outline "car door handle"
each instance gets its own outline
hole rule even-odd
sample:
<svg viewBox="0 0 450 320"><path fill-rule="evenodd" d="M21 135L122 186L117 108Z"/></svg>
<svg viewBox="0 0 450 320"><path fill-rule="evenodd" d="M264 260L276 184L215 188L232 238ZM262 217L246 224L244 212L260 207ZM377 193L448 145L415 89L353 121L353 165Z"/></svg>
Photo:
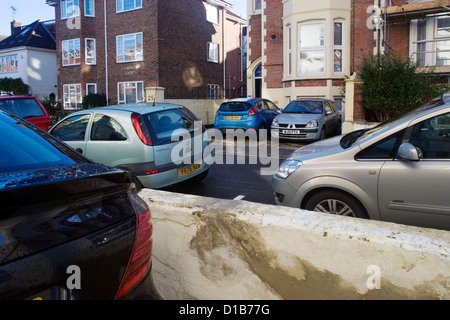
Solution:
<svg viewBox="0 0 450 320"><path fill-rule="evenodd" d="M80 148L76 148L76 151L80 153L81 155L83 152L81 148Z"/></svg>

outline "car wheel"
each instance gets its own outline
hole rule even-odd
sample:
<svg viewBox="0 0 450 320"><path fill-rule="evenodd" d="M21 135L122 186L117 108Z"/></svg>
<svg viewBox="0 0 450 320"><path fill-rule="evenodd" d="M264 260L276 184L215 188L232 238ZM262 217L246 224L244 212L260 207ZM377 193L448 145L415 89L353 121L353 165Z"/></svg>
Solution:
<svg viewBox="0 0 450 320"><path fill-rule="evenodd" d="M356 217L361 218L367 219L369 218L366 211L359 201L358 201L351 196L342 192L331 190L323 191L314 194L307 202L305 208L307 210L326 213L333 214Z"/></svg>
<svg viewBox="0 0 450 320"><path fill-rule="evenodd" d="M322 140L326 138L325 126L324 128L323 126L320 134L320 138L318 139Z"/></svg>

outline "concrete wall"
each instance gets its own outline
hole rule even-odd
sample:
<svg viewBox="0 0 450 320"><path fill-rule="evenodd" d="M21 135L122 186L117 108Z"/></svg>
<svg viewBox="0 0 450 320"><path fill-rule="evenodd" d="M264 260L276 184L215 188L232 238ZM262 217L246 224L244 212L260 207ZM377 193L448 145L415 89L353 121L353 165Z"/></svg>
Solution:
<svg viewBox="0 0 450 320"><path fill-rule="evenodd" d="M450 232L412 227L388 223L327 215L278 206L264 205L245 201L223 200L144 189L139 194L149 205L154 226L153 274L156 287L164 299L218 299L222 300L261 299L450 299Z"/></svg>
<svg viewBox="0 0 450 320"><path fill-rule="evenodd" d="M227 101L222 99L165 99L164 102L182 105L190 110L202 121L203 125L213 125L216 112L220 106L222 102Z"/></svg>

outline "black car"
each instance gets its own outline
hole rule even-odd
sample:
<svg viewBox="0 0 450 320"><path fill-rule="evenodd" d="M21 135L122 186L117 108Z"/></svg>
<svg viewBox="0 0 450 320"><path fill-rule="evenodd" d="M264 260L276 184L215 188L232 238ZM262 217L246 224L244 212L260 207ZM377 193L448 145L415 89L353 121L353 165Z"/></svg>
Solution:
<svg viewBox="0 0 450 320"><path fill-rule="evenodd" d="M126 171L94 163L33 125L6 111L0 109L0 299L121 299L158 297L153 285L151 273L152 237L153 230L149 209L145 202L136 194L132 174Z"/></svg>

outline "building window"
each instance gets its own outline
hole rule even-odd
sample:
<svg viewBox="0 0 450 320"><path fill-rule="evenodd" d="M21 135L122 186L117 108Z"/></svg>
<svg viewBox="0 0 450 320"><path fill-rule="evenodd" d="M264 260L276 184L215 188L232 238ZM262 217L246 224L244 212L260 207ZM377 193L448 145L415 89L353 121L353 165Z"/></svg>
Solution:
<svg viewBox="0 0 450 320"><path fill-rule="evenodd" d="M142 80L137 82L119 82L118 85L118 104L135 103L140 103L144 101L144 95L143 84Z"/></svg>
<svg viewBox="0 0 450 320"><path fill-rule="evenodd" d="M116 11L119 12L128 11L142 8L142 0L117 0L116 3Z"/></svg>
<svg viewBox="0 0 450 320"><path fill-rule="evenodd" d="M86 86L86 95L93 94L97 94L97 84L95 83L87 83Z"/></svg>
<svg viewBox="0 0 450 320"><path fill-rule="evenodd" d="M261 9L261 0L253 0L253 7L254 11L262 10Z"/></svg>
<svg viewBox="0 0 450 320"><path fill-rule="evenodd" d="M79 16L79 0L62 0L61 3L61 19L65 19Z"/></svg>
<svg viewBox="0 0 450 320"><path fill-rule="evenodd" d="M438 15L440 16L421 19L411 21L411 37L413 40L411 43L411 51L414 59L419 66L445 66L450 65L450 18L446 15Z"/></svg>
<svg viewBox="0 0 450 320"><path fill-rule="evenodd" d="M344 70L343 68L344 66L344 35L343 31L344 25L342 21L335 21L334 24L334 36L333 51L334 65L333 72L338 74L342 74Z"/></svg>
<svg viewBox="0 0 450 320"><path fill-rule="evenodd" d="M210 62L218 63L219 61L219 45L215 43L208 42L207 45L207 61Z"/></svg>
<svg viewBox="0 0 450 320"><path fill-rule="evenodd" d="M85 54L86 64L89 65L95 65L96 63L96 40L91 38L86 38L85 41Z"/></svg>
<svg viewBox="0 0 450 320"><path fill-rule="evenodd" d="M81 84L65 84L67 85L63 85L64 97L64 109L68 109L73 110L79 109L81 107L82 101Z"/></svg>
<svg viewBox="0 0 450 320"><path fill-rule="evenodd" d="M85 16L91 17L95 17L95 0L85 0Z"/></svg>
<svg viewBox="0 0 450 320"><path fill-rule="evenodd" d="M289 76L292 75L292 29L290 25L287 29L287 73Z"/></svg>
<svg viewBox="0 0 450 320"><path fill-rule="evenodd" d="M219 11L218 7L205 3L206 14L206 18L208 22L210 22L214 24L218 24L219 22Z"/></svg>
<svg viewBox="0 0 450 320"><path fill-rule="evenodd" d="M299 24L298 31L299 38L298 53L298 71L299 75L319 75L325 73L325 22L309 22L305 23Z"/></svg>
<svg viewBox="0 0 450 320"><path fill-rule="evenodd" d="M80 64L81 60L80 55L80 39L70 39L72 40L68 40L62 41L62 52L63 66L77 65Z"/></svg>
<svg viewBox="0 0 450 320"><path fill-rule="evenodd" d="M118 63L122 62L141 61L143 60L143 37L142 33L138 33L134 34L123 35L117 36L117 61Z"/></svg>
<svg viewBox="0 0 450 320"><path fill-rule="evenodd" d="M219 99L219 85L215 84L208 84L207 87L207 99Z"/></svg>
<svg viewBox="0 0 450 320"><path fill-rule="evenodd" d="M17 55L10 55L6 56L0 57L0 73L3 73L14 72L18 71L18 60Z"/></svg>

